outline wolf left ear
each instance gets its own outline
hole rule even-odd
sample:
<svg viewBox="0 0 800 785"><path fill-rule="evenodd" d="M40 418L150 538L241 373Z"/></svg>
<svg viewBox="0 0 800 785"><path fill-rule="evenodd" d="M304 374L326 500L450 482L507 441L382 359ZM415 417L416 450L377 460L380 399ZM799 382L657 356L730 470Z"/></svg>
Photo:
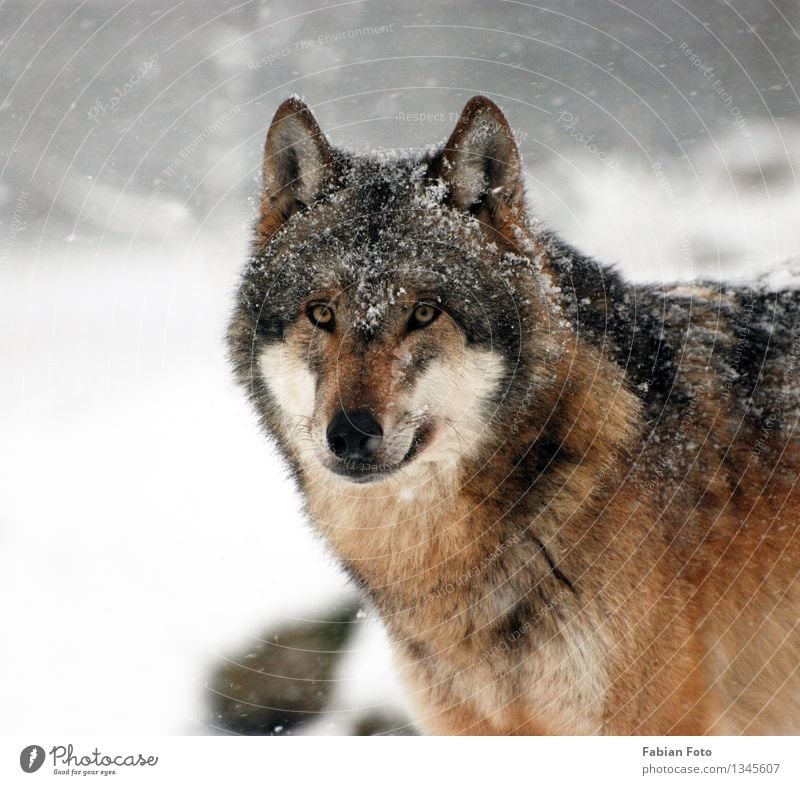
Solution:
<svg viewBox="0 0 800 785"><path fill-rule="evenodd" d="M298 98L293 97L282 102L273 119L266 138L263 169L264 189L261 225L262 234L269 235L294 213L318 199L336 179L336 154L324 135L309 108Z"/></svg>
<svg viewBox="0 0 800 785"><path fill-rule="evenodd" d="M500 231L514 223L523 225L525 220L524 189L521 168L521 158L510 127L503 113L494 103L484 96L475 96L467 103L449 140L429 164L428 173L431 178L443 181L447 186L447 203L475 215L478 219Z"/></svg>

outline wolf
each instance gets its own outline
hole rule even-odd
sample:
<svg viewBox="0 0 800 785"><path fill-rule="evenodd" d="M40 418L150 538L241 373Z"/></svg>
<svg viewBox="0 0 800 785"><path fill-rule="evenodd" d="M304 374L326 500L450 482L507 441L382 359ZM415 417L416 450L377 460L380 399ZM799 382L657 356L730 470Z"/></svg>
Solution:
<svg viewBox="0 0 800 785"><path fill-rule="evenodd" d="M478 95L468 102L445 145L413 155L355 155L330 145L307 105L294 96L279 107L266 136L261 201L252 249L237 292L227 343L235 375L296 480L309 520L378 612L391 641L397 669L422 732L440 734L785 734L800 732L800 544L798 533L799 295L719 284L633 285L612 268L583 255L538 223L527 208L521 159L509 122L493 101Z"/></svg>

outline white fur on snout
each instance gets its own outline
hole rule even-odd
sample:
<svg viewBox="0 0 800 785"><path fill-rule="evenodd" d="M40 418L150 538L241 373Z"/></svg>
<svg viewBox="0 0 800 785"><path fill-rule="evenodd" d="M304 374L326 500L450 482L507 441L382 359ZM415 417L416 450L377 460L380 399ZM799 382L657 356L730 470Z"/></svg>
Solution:
<svg viewBox="0 0 800 785"><path fill-rule="evenodd" d="M426 368L416 385L409 406L412 415L420 415L438 425L436 436L428 447L420 453L419 461L453 461L474 451L480 443L485 432L487 416L491 414L486 402L497 392L503 377L505 365L501 355L490 350L467 347L458 356L433 362Z"/></svg>
<svg viewBox="0 0 800 785"><path fill-rule="evenodd" d="M300 424L310 427L315 403L315 380L305 363L293 359L291 351L287 351L283 343L266 345L258 356L258 363L260 372L283 417L288 434L292 433Z"/></svg>

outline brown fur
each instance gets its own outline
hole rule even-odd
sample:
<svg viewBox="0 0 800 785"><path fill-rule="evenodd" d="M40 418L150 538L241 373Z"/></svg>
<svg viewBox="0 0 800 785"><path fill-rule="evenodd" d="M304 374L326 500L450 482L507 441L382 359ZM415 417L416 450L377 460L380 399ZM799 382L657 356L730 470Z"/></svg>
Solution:
<svg viewBox="0 0 800 785"><path fill-rule="evenodd" d="M800 456L794 418L769 431L764 452L753 448L764 437L761 418L743 413L741 391L726 389L727 376L716 358L735 349L736 304L722 290L680 287L663 293L664 301L691 310L690 322L675 345L679 365L663 410L633 380L604 337L594 339L563 318L565 280L551 239L525 225L518 155L501 112L485 99L472 99L446 147L428 161L430 181L454 179L474 156L469 139L478 117L489 124L497 185L481 198L469 172L446 191L452 210L470 210L481 224L486 256L510 251L537 261L540 271L529 283L537 354L530 362L531 393L518 401L520 415L497 422L474 415L474 431L456 460L425 458L449 437L434 422L432 439L409 466L380 482L358 485L337 479L312 455L322 426L340 409L367 408L388 424L415 389L408 366L420 358L440 360L454 411L472 412L472 389L491 376L492 358L474 352L455 321L444 316L428 329L407 335L401 331L407 308L426 293L409 290L378 338L361 344L353 331L325 335L302 317L304 301L280 342L282 355L311 366L316 383L312 414L263 415L296 468L311 519L349 571L373 599L394 644L398 666L424 730L458 734L675 734L800 732L798 492L796 488ZM288 194L267 188L257 248L261 254L294 210ZM779 362L764 363L759 385L776 393L787 384ZM270 133L275 139L288 112L308 112L294 104L281 109ZM345 289L321 293L348 314ZM252 362L244 348L239 377L252 385ZM253 329L241 317L232 330L234 345ZM339 165L325 147L316 157L330 171ZM299 421L308 433L300 448L294 443ZM319 210L339 210L335 197ZM274 355L269 368L285 367ZM321 139L315 121L310 136Z"/></svg>

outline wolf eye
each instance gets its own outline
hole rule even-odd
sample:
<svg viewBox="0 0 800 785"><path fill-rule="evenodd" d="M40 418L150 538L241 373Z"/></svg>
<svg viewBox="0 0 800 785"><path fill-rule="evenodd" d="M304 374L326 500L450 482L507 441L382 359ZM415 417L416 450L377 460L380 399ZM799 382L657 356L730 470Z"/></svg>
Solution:
<svg viewBox="0 0 800 785"><path fill-rule="evenodd" d="M314 325L326 330L332 332L334 327L334 314L332 309L328 306L324 304L313 304L308 307L307 314L309 319Z"/></svg>
<svg viewBox="0 0 800 785"><path fill-rule="evenodd" d="M414 330L419 329L427 326L433 322L440 314L439 310L428 304L423 303L416 306L412 312L408 322L408 330Z"/></svg>

